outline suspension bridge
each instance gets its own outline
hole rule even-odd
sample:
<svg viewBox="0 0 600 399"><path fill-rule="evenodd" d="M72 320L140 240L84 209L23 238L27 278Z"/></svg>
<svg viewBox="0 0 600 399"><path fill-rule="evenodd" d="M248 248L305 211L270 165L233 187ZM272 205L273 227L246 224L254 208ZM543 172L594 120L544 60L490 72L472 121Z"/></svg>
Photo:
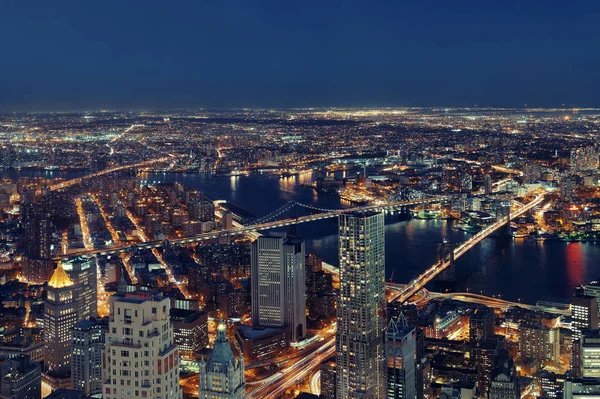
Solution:
<svg viewBox="0 0 600 399"><path fill-rule="evenodd" d="M163 247L171 245L181 245L228 237L241 235L310 222L338 217L341 213L357 211L374 211L395 210L413 206L437 203L450 198L447 195L429 198L390 202L385 204L371 205L339 209L327 209L292 201L285 204L276 210L254 221L248 225L239 225L235 228L218 230L170 240L152 240L140 243L119 245L107 248L74 251L59 255L54 260L63 260L80 256L88 257L109 255ZM273 220L289 211L295 207L302 207L318 213L277 220Z"/></svg>

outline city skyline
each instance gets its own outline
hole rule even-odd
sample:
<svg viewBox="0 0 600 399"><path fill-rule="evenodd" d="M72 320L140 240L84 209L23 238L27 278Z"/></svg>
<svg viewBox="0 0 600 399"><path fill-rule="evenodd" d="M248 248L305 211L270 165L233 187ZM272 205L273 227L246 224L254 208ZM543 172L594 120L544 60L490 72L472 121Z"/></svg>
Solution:
<svg viewBox="0 0 600 399"><path fill-rule="evenodd" d="M600 62L600 2L591 0L463 1L428 0L326 1L162 1L34 2L5 1L0 7L0 35L4 38L0 66L0 399L596 399L600 393Z"/></svg>

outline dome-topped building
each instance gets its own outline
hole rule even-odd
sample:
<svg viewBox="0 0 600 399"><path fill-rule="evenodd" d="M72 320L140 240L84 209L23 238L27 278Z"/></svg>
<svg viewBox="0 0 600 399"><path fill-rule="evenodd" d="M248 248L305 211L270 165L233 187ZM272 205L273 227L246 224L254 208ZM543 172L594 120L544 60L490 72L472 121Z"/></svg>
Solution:
<svg viewBox="0 0 600 399"><path fill-rule="evenodd" d="M232 351L231 346L227 338L225 325L221 323L218 327L217 334L213 349L207 361L202 360L200 364L200 374L199 393L200 399L242 399L246 397L246 384L244 374L244 362L242 354L237 359Z"/></svg>

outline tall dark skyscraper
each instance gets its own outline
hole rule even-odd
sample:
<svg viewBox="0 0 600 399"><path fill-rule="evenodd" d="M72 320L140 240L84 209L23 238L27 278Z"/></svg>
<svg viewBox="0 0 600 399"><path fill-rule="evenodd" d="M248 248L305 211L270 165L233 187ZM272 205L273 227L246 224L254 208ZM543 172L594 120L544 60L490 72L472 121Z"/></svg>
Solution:
<svg viewBox="0 0 600 399"><path fill-rule="evenodd" d="M71 360L71 330L77 322L77 309L74 295L75 285L69 278L59 262L48 284L47 291L47 297L44 303L44 339L45 349L44 360L45 372L43 378L44 382L42 392L43 396L61 387L70 386Z"/></svg>
<svg viewBox="0 0 600 399"><path fill-rule="evenodd" d="M98 304L97 289L97 268L94 260L82 258L76 258L62 263L63 268L75 285L74 292L78 315L78 321L97 317Z"/></svg>
<svg viewBox="0 0 600 399"><path fill-rule="evenodd" d="M305 335L306 321L306 306L305 267L304 263L305 259L304 241L294 238L289 238L283 233L260 237L252 244L251 261L252 301L252 322L254 327L271 327L286 328L289 332L289 337L292 342Z"/></svg>
<svg viewBox="0 0 600 399"><path fill-rule="evenodd" d="M387 399L416 399L416 330L414 326L409 326L402 313L398 320L390 320L386 334L386 342L385 347L387 371Z"/></svg>
<svg viewBox="0 0 600 399"><path fill-rule="evenodd" d="M23 269L24 276L30 283L41 284L47 282L52 275L53 269L53 264L49 259L51 256L51 237L52 231L50 217L44 210L42 205L35 203L28 203L23 205L22 230L20 242L20 249L24 256Z"/></svg>
<svg viewBox="0 0 600 399"><path fill-rule="evenodd" d="M383 398L385 393L384 334L385 295L384 284L385 251L384 218L382 213L368 212L370 213L350 213L339 215L339 244L340 290L337 306L336 358L337 398L341 399L362 398Z"/></svg>

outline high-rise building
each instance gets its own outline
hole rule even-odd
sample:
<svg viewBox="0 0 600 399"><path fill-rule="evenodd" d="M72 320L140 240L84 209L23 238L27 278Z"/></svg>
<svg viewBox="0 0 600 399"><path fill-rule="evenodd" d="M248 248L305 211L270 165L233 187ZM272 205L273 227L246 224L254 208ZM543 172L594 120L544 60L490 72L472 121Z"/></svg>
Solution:
<svg viewBox="0 0 600 399"><path fill-rule="evenodd" d="M540 179L541 174L541 170L539 165L534 163L526 163L523 167L523 183L526 184L530 184L534 183L539 179Z"/></svg>
<svg viewBox="0 0 600 399"><path fill-rule="evenodd" d="M494 310L491 308L485 307L475 308L474 313L470 315L469 330L470 341L475 344L485 340L493 336L494 335L495 317Z"/></svg>
<svg viewBox="0 0 600 399"><path fill-rule="evenodd" d="M285 328L289 333L289 340L295 341L304 336L306 327L306 291L304 274L305 270L305 257L304 242L296 238L288 238L284 233L259 237L252 245L251 256L251 271L252 319L253 327L262 328Z"/></svg>
<svg viewBox="0 0 600 399"><path fill-rule="evenodd" d="M567 379L564 383L563 399L592 399L597 398L600 394L600 380L596 379L577 379L571 380Z"/></svg>
<svg viewBox="0 0 600 399"><path fill-rule="evenodd" d="M220 324L217 329L217 337L215 341L213 349L207 361L201 360L200 365L199 388L199 399L242 399L246 397L246 385L244 373L244 360L242 354L237 359L233 353L226 334L226 328L224 324Z"/></svg>
<svg viewBox="0 0 600 399"><path fill-rule="evenodd" d="M551 328L544 326L541 322L521 323L519 327L519 345L520 357L523 359L532 359L541 362L550 361L558 366L560 359L560 330L557 328Z"/></svg>
<svg viewBox="0 0 600 399"><path fill-rule="evenodd" d="M5 399L39 399L41 396L41 368L40 363L31 362L29 356L23 355L19 355L12 358L0 367L0 398Z"/></svg>
<svg viewBox="0 0 600 399"><path fill-rule="evenodd" d="M562 201L570 201L573 197L577 183L576 176L565 176L560 179L559 185L560 199Z"/></svg>
<svg viewBox="0 0 600 399"><path fill-rule="evenodd" d="M162 399L182 398L182 392L179 382L179 355L174 340L173 329L169 319L170 300L159 293L148 291L138 291L127 293L117 293L110 297L109 325L103 357L103 399L124 399L134 397Z"/></svg>
<svg viewBox="0 0 600 399"><path fill-rule="evenodd" d="M508 354L507 350L501 350L496 358L496 363L492 373L489 389L489 399L520 399L520 389L517 375L516 374L513 359Z"/></svg>
<svg viewBox="0 0 600 399"><path fill-rule="evenodd" d="M320 390L321 388L320 397L322 399L336 399L336 373L335 358L331 358L321 363L320 368Z"/></svg>
<svg viewBox="0 0 600 399"><path fill-rule="evenodd" d="M415 327L409 325L402 314L397 320L391 319L386 332L386 342L385 346L387 371L387 399L416 399L416 332Z"/></svg>
<svg viewBox="0 0 600 399"><path fill-rule="evenodd" d="M337 395L338 399L363 398L381 398L385 396L384 330L385 298L384 282L385 252L384 217L382 213L371 212L361 213L352 212L339 215L339 251L340 287L337 305L336 360Z"/></svg>
<svg viewBox="0 0 600 399"><path fill-rule="evenodd" d="M102 394L102 353L104 346L105 326L93 320L81 320L72 328L72 348L71 371L71 381L73 389L82 391L88 396Z"/></svg>
<svg viewBox="0 0 600 399"><path fill-rule="evenodd" d="M170 320L173 325L175 342L183 358L193 358L198 351L207 346L209 342L208 331L208 313L194 310L172 308L170 312Z"/></svg>
<svg viewBox="0 0 600 399"><path fill-rule="evenodd" d="M597 329L591 329L587 330L583 330L580 340L580 362L581 378L595 378L600 379L600 331Z"/></svg>
<svg viewBox="0 0 600 399"><path fill-rule="evenodd" d="M571 308L572 328L576 337L579 337L581 329L598 329L598 301L596 297L584 294L582 289L578 289L571 300Z"/></svg>
<svg viewBox="0 0 600 399"><path fill-rule="evenodd" d="M62 263L63 268L75 286L74 289L74 294L78 316L78 321L97 317L98 309L97 284L97 268L94 260L80 258L76 258Z"/></svg>
<svg viewBox="0 0 600 399"><path fill-rule="evenodd" d="M496 355L499 349L499 343L497 339L493 338L489 338L480 342L473 350L474 357L477 370L477 383L479 394L479 396L484 398L488 396L490 380L495 362Z"/></svg>
<svg viewBox="0 0 600 399"><path fill-rule="evenodd" d="M48 284L46 291L47 296L44 302L44 345L45 350L44 361L44 384L43 395L62 387L70 386L69 378L71 370L71 330L77 321L78 314L74 295L75 286L59 262Z"/></svg>
<svg viewBox="0 0 600 399"><path fill-rule="evenodd" d="M546 398L562 398L565 381L566 379L564 375L559 375L543 370L539 376L540 396Z"/></svg>
<svg viewBox="0 0 600 399"><path fill-rule="evenodd" d="M493 190L493 185L491 176L488 174L487 173L484 177L484 191L485 195L489 195L492 194Z"/></svg>
<svg viewBox="0 0 600 399"><path fill-rule="evenodd" d="M598 154L594 147L589 146L575 149L570 151L570 170L573 172L579 172L597 169L598 167Z"/></svg>
<svg viewBox="0 0 600 399"><path fill-rule="evenodd" d="M51 235L52 231L50 217L41 204L37 203L30 203L22 206L22 218L23 222L22 231L21 250L26 257L34 259L48 259L52 256L50 252L51 246Z"/></svg>

